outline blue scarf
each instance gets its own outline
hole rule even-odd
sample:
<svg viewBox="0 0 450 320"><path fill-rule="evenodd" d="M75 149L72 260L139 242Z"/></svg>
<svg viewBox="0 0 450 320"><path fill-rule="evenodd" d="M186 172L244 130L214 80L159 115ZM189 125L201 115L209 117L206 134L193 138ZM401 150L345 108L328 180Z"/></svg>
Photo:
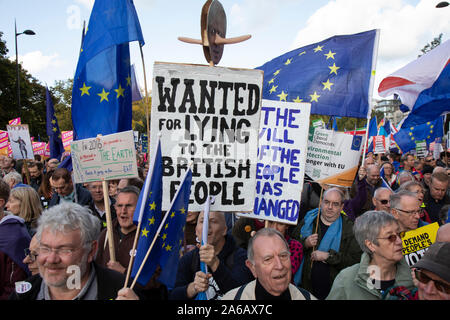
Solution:
<svg viewBox="0 0 450 320"><path fill-rule="evenodd" d="M339 252L342 233L342 216L339 214L339 218L330 225L325 234L322 238L319 245L317 250L327 252L331 249L337 252ZM300 232L302 237L305 238L313 234L313 223L317 218L318 212L318 208L308 211L304 219L305 221L303 226ZM297 286L301 284L301 278L304 261L304 258L300 267L296 273L294 277L294 281Z"/></svg>

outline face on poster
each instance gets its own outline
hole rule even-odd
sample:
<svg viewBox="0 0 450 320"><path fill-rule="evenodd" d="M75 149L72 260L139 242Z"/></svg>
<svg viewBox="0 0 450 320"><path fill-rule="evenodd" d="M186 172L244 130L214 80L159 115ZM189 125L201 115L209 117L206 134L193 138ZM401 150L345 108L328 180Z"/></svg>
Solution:
<svg viewBox="0 0 450 320"><path fill-rule="evenodd" d="M161 146L163 161L163 210L167 210L189 164L192 164L193 174L189 210L196 211L202 210L208 195L216 198L210 210L219 211L252 211L255 191L257 152L261 105L263 72L257 70L237 69L196 65L163 63L157 62L154 66L150 150L156 147L159 133L161 137Z"/></svg>
<svg viewBox="0 0 450 320"><path fill-rule="evenodd" d="M30 137L28 125L24 124L25 125L7 125L7 129L13 158L18 159L34 159L32 144Z"/></svg>

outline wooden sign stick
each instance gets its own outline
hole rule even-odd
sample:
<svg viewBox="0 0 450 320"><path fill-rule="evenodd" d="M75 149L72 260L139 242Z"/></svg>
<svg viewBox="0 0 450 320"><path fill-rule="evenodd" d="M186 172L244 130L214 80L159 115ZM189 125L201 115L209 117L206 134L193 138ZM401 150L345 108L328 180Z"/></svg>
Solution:
<svg viewBox="0 0 450 320"><path fill-rule="evenodd" d="M318 232L319 221L321 208L321 204L323 192L323 188L322 186L319 201L319 205L317 217L316 221L315 234ZM314 244L312 251L315 251L315 247L316 247ZM312 258L311 261L311 267L312 269L313 262Z"/></svg>
<svg viewBox="0 0 450 320"><path fill-rule="evenodd" d="M112 261L116 261L115 257L114 242L112 230L112 222L110 206L108 190L107 181L103 179L102 180L102 185L104 198L105 210L107 226L107 235L109 247L110 259Z"/></svg>

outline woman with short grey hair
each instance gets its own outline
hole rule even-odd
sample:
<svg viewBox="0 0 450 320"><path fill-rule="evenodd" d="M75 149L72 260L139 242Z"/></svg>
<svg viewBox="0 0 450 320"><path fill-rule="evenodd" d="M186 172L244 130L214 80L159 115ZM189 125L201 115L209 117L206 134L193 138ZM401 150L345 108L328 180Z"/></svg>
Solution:
<svg viewBox="0 0 450 320"><path fill-rule="evenodd" d="M383 211L368 211L356 219L354 226L354 232L355 238L363 251L360 262L341 271L336 278L329 294L326 300L369 300L390 299L389 290L395 287L402 286L410 290L414 288L410 270L402 254L402 240L398 223L396 219L390 214Z"/></svg>

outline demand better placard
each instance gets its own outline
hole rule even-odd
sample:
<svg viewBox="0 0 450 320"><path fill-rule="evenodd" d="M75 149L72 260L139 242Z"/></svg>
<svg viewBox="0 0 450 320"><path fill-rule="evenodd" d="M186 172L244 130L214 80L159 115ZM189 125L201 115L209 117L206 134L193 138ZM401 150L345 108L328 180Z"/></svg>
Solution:
<svg viewBox="0 0 450 320"><path fill-rule="evenodd" d="M159 132L161 136L161 147L163 159L163 200L162 209L167 210L187 168L191 162L193 174L189 210L196 211L202 210L208 195L215 197L215 201L210 210L227 211L253 211L255 190L258 137L261 106L263 72L258 70L237 69L196 65L161 63L156 62L154 66L151 123L150 150L156 147Z"/></svg>
<svg viewBox="0 0 450 320"><path fill-rule="evenodd" d="M437 222L406 232L404 237L402 238L403 248L403 255L406 261L410 267L420 260L428 248L430 246L435 242L437 233L439 226Z"/></svg>

